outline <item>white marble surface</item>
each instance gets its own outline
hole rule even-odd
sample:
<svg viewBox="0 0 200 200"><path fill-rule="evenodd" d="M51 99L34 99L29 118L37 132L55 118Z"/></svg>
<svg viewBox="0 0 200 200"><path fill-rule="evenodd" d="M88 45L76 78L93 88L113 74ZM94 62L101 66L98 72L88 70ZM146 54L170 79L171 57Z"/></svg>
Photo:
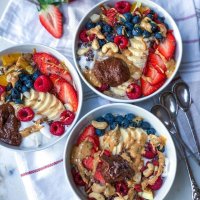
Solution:
<svg viewBox="0 0 200 200"><path fill-rule="evenodd" d="M22 184L20 176L18 172L15 160L15 153L4 148L0 147L0 200L28 200L27 196L25 193L24 187ZM171 190L167 196L165 200L192 200L191 193L190 183L189 179L184 161L179 159L178 164L176 178ZM197 180L198 184L200 184L200 169L198 165L191 159L190 160L195 176ZM0 50L4 49L12 45L12 44L8 42L1 38L0 39ZM1 0L0 3L0 17L8 2L8 0Z"/></svg>

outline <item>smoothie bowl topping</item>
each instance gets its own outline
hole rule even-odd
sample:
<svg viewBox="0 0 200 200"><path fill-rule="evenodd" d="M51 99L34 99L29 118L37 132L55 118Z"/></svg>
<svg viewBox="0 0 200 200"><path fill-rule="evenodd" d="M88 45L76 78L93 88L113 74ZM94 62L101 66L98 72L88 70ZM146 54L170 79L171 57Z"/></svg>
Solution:
<svg viewBox="0 0 200 200"><path fill-rule="evenodd" d="M158 90L173 73L175 69L176 65L174 58L176 49L176 41L173 32L165 21L165 19L152 9L138 2L132 3L125 1L118 1L114 5L104 4L100 5L99 12L92 14L82 29L79 34L77 54L76 57L79 67L86 80L99 91L109 96L122 99L137 99L151 94Z"/></svg>
<svg viewBox="0 0 200 200"><path fill-rule="evenodd" d="M111 199L115 200L150 199L154 199L155 192L161 188L167 174L166 170L168 163L165 153L166 137L157 134L155 129L146 121L144 121L141 117L135 116L131 113L124 115L115 115L108 113L105 115L91 121L89 125L85 127L83 131L79 136L71 152L71 172L75 183L83 192L85 189L85 193L88 199Z"/></svg>
<svg viewBox="0 0 200 200"><path fill-rule="evenodd" d="M5 54L0 57L1 61L0 74L0 125L1 129L0 134L0 140L11 145L23 147L39 147L47 143L51 140L56 139L56 136L60 136L64 134L72 123L75 117L78 106L78 96L75 84L69 71L66 65L51 54L43 52L37 52L34 49L33 53L18 53Z"/></svg>

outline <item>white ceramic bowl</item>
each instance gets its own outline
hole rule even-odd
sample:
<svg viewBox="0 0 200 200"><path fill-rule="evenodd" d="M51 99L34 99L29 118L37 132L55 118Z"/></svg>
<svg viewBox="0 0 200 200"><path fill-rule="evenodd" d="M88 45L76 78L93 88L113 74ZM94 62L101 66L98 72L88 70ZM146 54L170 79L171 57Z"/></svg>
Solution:
<svg viewBox="0 0 200 200"><path fill-rule="evenodd" d="M161 121L157 118L151 113L140 107L129 104L118 103L108 104L109 105L102 106L91 111L79 120L79 121L75 126L71 132L68 138L65 148L64 155L63 160L64 158L64 168L67 182L74 194L74 199L79 199L86 200L86 198L82 192L78 188L75 184L72 177L71 173L70 156L72 148L76 141L79 135L82 131L84 127L88 125L92 120L107 113L120 114L132 113L136 115L136 116L140 116L150 123L151 123L152 127L156 129L157 133L159 133L165 136L167 140L166 141L166 146L165 150L167 158L169 159L168 174L165 178L163 185L160 190L156 191L154 200L162 200L166 196L170 189L173 183L175 177L177 165L177 160L175 147L172 139L168 131Z"/></svg>
<svg viewBox="0 0 200 200"><path fill-rule="evenodd" d="M175 76L179 68L182 56L182 48L183 50L181 36L178 28L175 22L169 14L168 12L167 12L161 7L152 1L148 0L139 0L142 4L146 5L155 11L162 16L164 16L166 21L169 26L169 28L173 30L173 33L176 39L177 44L176 49L175 57L176 65L174 72L170 78L166 80L162 87L161 87L155 92L148 96L139 98L137 99L129 99L115 98L104 94L100 92L88 82L82 73L80 68L78 64L77 55L79 36L80 31L82 30L85 24L89 19L92 14L101 12L100 11L99 7L101 4L105 4L114 5L115 2L116 4L116 0L107 0L99 3L92 8L82 19L79 24L74 38L73 49L73 56L76 67L81 77L91 90L92 90L97 94L102 97L111 101L116 102L133 103L140 102L147 99L151 98L166 88ZM126 0L133 3L135 1L131 0Z"/></svg>
<svg viewBox="0 0 200 200"><path fill-rule="evenodd" d="M41 51L49 53L53 55L58 59L64 62L68 68L70 72L72 77L75 84L76 89L78 94L78 107L75 118L72 124L68 127L66 131L62 136L58 137L53 137L53 139L50 139L48 143L42 146L35 148L29 148L17 147L10 145L7 144L1 141L0 140L0 145L16 151L22 151L26 152L31 151L35 151L42 150L49 147L53 145L59 141L67 135L68 135L72 128L76 122L78 118L82 107L83 97L82 85L79 77L74 67L69 61L67 58L57 51L49 47L39 44L25 44L21 45L16 45L6 49L0 52L0 56L6 54L14 52L20 52L29 53L33 52L33 49L36 49L37 51Z"/></svg>

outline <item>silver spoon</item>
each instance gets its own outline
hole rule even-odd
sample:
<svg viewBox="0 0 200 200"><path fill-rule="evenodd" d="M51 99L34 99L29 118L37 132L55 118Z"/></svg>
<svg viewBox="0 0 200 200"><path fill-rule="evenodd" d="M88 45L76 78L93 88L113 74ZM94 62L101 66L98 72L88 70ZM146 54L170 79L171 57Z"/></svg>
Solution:
<svg viewBox="0 0 200 200"><path fill-rule="evenodd" d="M160 99L159 99L161 104L167 109L170 115L171 119L172 122L176 130L176 131L180 138L181 137L177 122L176 117L177 119L178 109L178 105L175 97L173 93L174 92L168 91L165 92L160 95ZM186 149L197 162L198 163L200 163L200 161L198 157L197 157L195 153L192 152L192 151L184 141L183 141L184 143L184 147L185 145Z"/></svg>
<svg viewBox="0 0 200 200"><path fill-rule="evenodd" d="M165 107L161 105L156 105L152 107L151 112L161 120L168 129L171 134L177 136L175 128L174 128L172 123L171 120L169 113ZM180 142L181 137L175 137L178 139L181 149L183 153L183 155L187 168L190 179L192 191L192 199L195 200L200 200L200 189L197 184L194 178L194 176L190 166L190 164L186 155L184 148L182 144L182 142Z"/></svg>
<svg viewBox="0 0 200 200"><path fill-rule="evenodd" d="M199 140L196 133L192 117L189 108L190 110L191 102L191 97L189 87L185 82L176 82L173 87L173 91L175 94L177 101L178 104L181 109L182 109L186 116L187 120L189 124L190 129L192 133L193 138L198 152L198 156L200 157L200 145Z"/></svg>

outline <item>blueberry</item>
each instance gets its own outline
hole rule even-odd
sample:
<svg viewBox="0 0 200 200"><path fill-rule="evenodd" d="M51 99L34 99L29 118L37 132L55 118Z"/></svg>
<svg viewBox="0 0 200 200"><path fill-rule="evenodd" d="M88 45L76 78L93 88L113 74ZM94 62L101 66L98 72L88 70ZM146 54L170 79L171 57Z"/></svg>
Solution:
<svg viewBox="0 0 200 200"><path fill-rule="evenodd" d="M30 75L26 74L20 78L21 81L26 82L29 80L33 79L32 78Z"/></svg>
<svg viewBox="0 0 200 200"><path fill-rule="evenodd" d="M121 125L123 120L124 120L124 117L120 115L118 115L117 117L116 115L115 121L120 125Z"/></svg>
<svg viewBox="0 0 200 200"><path fill-rule="evenodd" d="M137 15L133 17L132 20L133 25L134 24L138 24L139 23L141 19L140 16Z"/></svg>
<svg viewBox="0 0 200 200"><path fill-rule="evenodd" d="M25 76L27 75L24 73L20 73L18 77L20 78L18 79L23 79L24 75Z"/></svg>
<svg viewBox="0 0 200 200"><path fill-rule="evenodd" d="M20 98L19 99L15 99L14 102L17 104L22 104L23 102Z"/></svg>
<svg viewBox="0 0 200 200"><path fill-rule="evenodd" d="M130 121L134 120L132 119L135 118L135 115L131 113L127 113L129 114L125 115L125 118Z"/></svg>
<svg viewBox="0 0 200 200"><path fill-rule="evenodd" d="M102 39L99 39L98 42L101 48L104 44L106 44L106 41Z"/></svg>
<svg viewBox="0 0 200 200"><path fill-rule="evenodd" d="M162 36L161 32L156 32L154 35L155 38L158 39L163 39L163 34Z"/></svg>
<svg viewBox="0 0 200 200"><path fill-rule="evenodd" d="M132 122L131 121L129 125L132 127L137 127L137 123L133 121Z"/></svg>
<svg viewBox="0 0 200 200"><path fill-rule="evenodd" d="M157 19L159 21L162 23L164 23L165 19L166 18L158 16Z"/></svg>
<svg viewBox="0 0 200 200"><path fill-rule="evenodd" d="M114 117L111 113L107 113L104 117L106 121L110 124L114 122L115 118Z"/></svg>
<svg viewBox="0 0 200 200"><path fill-rule="evenodd" d="M129 30L133 30L134 26L133 24L129 22L125 22L124 24L127 29Z"/></svg>
<svg viewBox="0 0 200 200"><path fill-rule="evenodd" d="M122 26L117 26L116 31L118 35L123 35L124 31L123 29L125 28Z"/></svg>
<svg viewBox="0 0 200 200"><path fill-rule="evenodd" d="M98 24L96 25L100 25L102 27L106 24L102 21L100 21L96 23Z"/></svg>
<svg viewBox="0 0 200 200"><path fill-rule="evenodd" d="M21 98L20 97L20 93L17 89L13 88L11 91L11 95L13 99Z"/></svg>
<svg viewBox="0 0 200 200"><path fill-rule="evenodd" d="M23 85L21 90L22 92L23 93L28 91L30 89L24 85Z"/></svg>
<svg viewBox="0 0 200 200"><path fill-rule="evenodd" d="M27 80L25 83L26 87L31 88L33 88L33 81L31 80Z"/></svg>
<svg viewBox="0 0 200 200"><path fill-rule="evenodd" d="M12 101L12 97L13 96L9 95L8 96L7 95L5 99L6 101L7 102L11 102Z"/></svg>
<svg viewBox="0 0 200 200"><path fill-rule="evenodd" d="M149 123L148 122L144 122L144 120L141 125L142 128L146 130L150 128L151 127Z"/></svg>
<svg viewBox="0 0 200 200"><path fill-rule="evenodd" d="M130 38L132 37L132 30L127 30L126 33L127 33L127 37Z"/></svg>
<svg viewBox="0 0 200 200"><path fill-rule="evenodd" d="M113 130L115 129L118 124L115 120L114 122L110 124L110 129Z"/></svg>
<svg viewBox="0 0 200 200"><path fill-rule="evenodd" d="M143 31L139 26L135 26L137 27L134 27L132 32L133 36L141 36L143 32Z"/></svg>
<svg viewBox="0 0 200 200"><path fill-rule="evenodd" d="M85 24L85 28L88 30L95 27L96 25L90 21Z"/></svg>
<svg viewBox="0 0 200 200"><path fill-rule="evenodd" d="M137 127L141 128L143 121L144 120L139 120L141 121L137 122Z"/></svg>
<svg viewBox="0 0 200 200"><path fill-rule="evenodd" d="M105 122L106 120L101 116L97 118L96 117L96 121L101 122Z"/></svg>
<svg viewBox="0 0 200 200"><path fill-rule="evenodd" d="M10 91L12 89L12 85L13 84L9 83L8 84L6 87L6 91Z"/></svg>
<svg viewBox="0 0 200 200"><path fill-rule="evenodd" d="M152 32L156 32L158 29L157 25L154 23L149 23L151 24L151 28Z"/></svg>
<svg viewBox="0 0 200 200"><path fill-rule="evenodd" d="M147 15L148 18L153 19L153 14L150 13L148 14Z"/></svg>
<svg viewBox="0 0 200 200"><path fill-rule="evenodd" d="M123 15L125 17L126 21L130 22L133 16L132 15L130 12L128 12Z"/></svg>
<svg viewBox="0 0 200 200"><path fill-rule="evenodd" d="M150 10L150 14L155 14L154 10Z"/></svg>
<svg viewBox="0 0 200 200"><path fill-rule="evenodd" d="M147 128L147 134L155 134L156 132L157 131L153 128L149 128L148 130Z"/></svg>
<svg viewBox="0 0 200 200"><path fill-rule="evenodd" d="M143 36L144 38L148 38L152 35L151 34L149 31L145 30L143 32Z"/></svg>
<svg viewBox="0 0 200 200"><path fill-rule="evenodd" d="M128 128L129 126L129 120L128 120L125 118L122 122L121 126L124 128Z"/></svg>
<svg viewBox="0 0 200 200"><path fill-rule="evenodd" d="M101 136L103 136L105 132L103 131L105 130L96 129L95 131L96 135L100 137Z"/></svg>
<svg viewBox="0 0 200 200"><path fill-rule="evenodd" d="M19 79L15 84L15 89L19 91L21 91L22 85L22 83Z"/></svg>
<svg viewBox="0 0 200 200"><path fill-rule="evenodd" d="M32 74L32 79L35 80L39 77L41 73L39 72L41 71L37 70Z"/></svg>
<svg viewBox="0 0 200 200"><path fill-rule="evenodd" d="M105 33L111 33L112 31L112 27L110 25L106 24L102 27L102 32Z"/></svg>
<svg viewBox="0 0 200 200"><path fill-rule="evenodd" d="M113 34L109 34L106 36L106 40L109 42L113 42L114 41L114 37Z"/></svg>

